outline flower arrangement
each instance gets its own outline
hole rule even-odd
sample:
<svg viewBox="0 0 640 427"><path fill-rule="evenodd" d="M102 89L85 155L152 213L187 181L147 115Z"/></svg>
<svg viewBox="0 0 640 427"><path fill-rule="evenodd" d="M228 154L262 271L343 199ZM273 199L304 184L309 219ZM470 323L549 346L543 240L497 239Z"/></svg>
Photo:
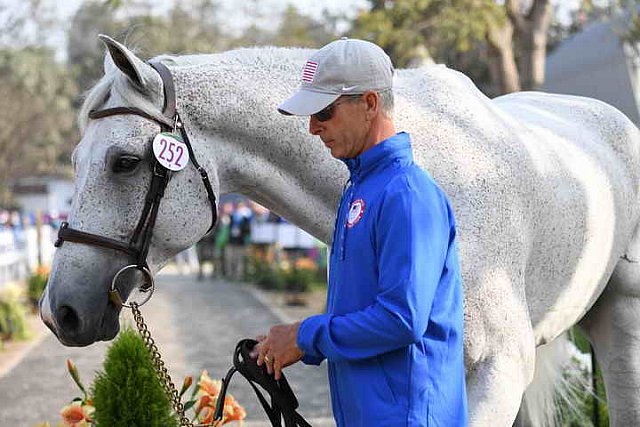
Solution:
<svg viewBox="0 0 640 427"><path fill-rule="evenodd" d="M134 426L138 425L166 427L179 425L177 417L154 371L150 355L139 335L129 327L121 332L107 352L102 372L98 373L90 390L85 387L80 378L77 368L71 360L67 360L67 370L82 393L82 397L77 397L60 411L61 420L56 427ZM224 403L223 420L214 421L215 406L221 389L221 381L212 380L204 370L193 388L193 376L186 377L179 393L181 401L186 394L190 397L184 404L185 412L191 411L192 422L213 427L218 427L233 421L242 421L246 416L246 410L228 393ZM34 427L51 427L49 423L43 423Z"/></svg>

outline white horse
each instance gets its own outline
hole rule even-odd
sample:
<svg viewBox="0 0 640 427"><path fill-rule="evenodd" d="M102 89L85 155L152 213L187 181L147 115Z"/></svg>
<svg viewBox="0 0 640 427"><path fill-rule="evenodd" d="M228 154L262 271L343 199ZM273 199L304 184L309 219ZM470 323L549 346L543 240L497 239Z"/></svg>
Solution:
<svg viewBox="0 0 640 427"><path fill-rule="evenodd" d="M551 342L577 323L585 330L593 344L604 373L612 426L640 426L640 284L638 280L640 253L639 221L640 133L622 113L601 102L586 98L522 92L489 100L464 75L443 66L430 66L418 69L398 71L395 86L397 128L412 133L415 161L432 174L449 196L457 217L460 256L465 288L465 350L470 426L512 426L523 395L534 376L537 347ZM241 192L330 244L336 205L348 173L342 162L332 159L320 141L307 133L307 119L279 115L274 108L297 88L300 70L311 51L260 47L210 55L163 57L175 79L178 107L200 164L209 172L215 193ZM124 106L136 107L160 118L163 100L162 82L157 72L119 43L102 36L108 50L104 78L91 90L80 114L83 137L72 156L77 183L69 225L74 228L126 242L138 220L150 180L150 142L160 129L155 122L133 115L87 120L90 109ZM118 330L118 309L106 298L112 276L129 261L121 252L66 242L56 253L48 288L41 302L42 317L64 344L81 346L113 338ZM211 211L203 185L193 167L174 174L162 202L148 258L153 273L161 269L172 256L198 241L210 227Z"/></svg>

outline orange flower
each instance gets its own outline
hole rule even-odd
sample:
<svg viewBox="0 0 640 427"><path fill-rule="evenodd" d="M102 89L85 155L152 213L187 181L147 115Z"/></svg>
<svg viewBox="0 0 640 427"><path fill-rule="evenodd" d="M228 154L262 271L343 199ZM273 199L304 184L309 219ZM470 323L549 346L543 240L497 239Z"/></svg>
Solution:
<svg viewBox="0 0 640 427"><path fill-rule="evenodd" d="M209 377L208 373L205 369L201 375L198 383L200 390L203 394L207 394L215 398L220 393L221 387L221 381L217 380L213 380Z"/></svg>
<svg viewBox="0 0 640 427"><path fill-rule="evenodd" d="M196 407L195 413L198 415L199 414L206 408L211 407L215 407L215 403L214 399L211 395L205 394L200 397L200 398Z"/></svg>
<svg viewBox="0 0 640 427"><path fill-rule="evenodd" d="M302 258L298 258L295 262L295 266L297 269L304 270L314 270L317 268L316 264L311 258L307 257L300 257Z"/></svg>
<svg viewBox="0 0 640 427"><path fill-rule="evenodd" d="M42 266L37 267L35 271L35 274L44 276L48 276L50 272L50 267L45 265L40 265Z"/></svg>
<svg viewBox="0 0 640 427"><path fill-rule="evenodd" d="M215 409L210 407L205 407L198 417L199 423L207 425L211 424L216 425L222 425L220 424L214 424L214 419Z"/></svg>
<svg viewBox="0 0 640 427"><path fill-rule="evenodd" d="M225 414L224 418L226 423L227 422L239 420L238 421L245 419L247 414L244 408L230 395L230 399L228 403L226 398L225 400L224 413Z"/></svg>
<svg viewBox="0 0 640 427"><path fill-rule="evenodd" d="M218 396L221 390L222 381L213 380L209 377L208 373L205 369L200 377L198 384L199 388L198 395L200 396L195 407L195 414L200 423L205 424L211 424L217 427L232 421L243 420L246 416L246 412L244 408L240 406L233 396L229 395L225 396L225 400L223 410L223 419L214 423L215 410Z"/></svg>
<svg viewBox="0 0 640 427"><path fill-rule="evenodd" d="M84 405L79 401L75 401L65 407L59 412L62 418L65 426L74 427L89 427L89 424L92 420L93 413L95 412L95 408L90 405Z"/></svg>

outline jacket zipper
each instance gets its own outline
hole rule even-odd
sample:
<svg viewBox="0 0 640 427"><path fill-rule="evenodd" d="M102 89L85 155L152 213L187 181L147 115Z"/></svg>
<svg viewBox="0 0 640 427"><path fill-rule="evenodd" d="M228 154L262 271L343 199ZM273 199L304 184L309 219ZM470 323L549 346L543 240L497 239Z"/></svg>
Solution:
<svg viewBox="0 0 640 427"><path fill-rule="evenodd" d="M344 215L341 226L342 230L341 238L340 243L340 247L339 260L344 261L346 257L346 235L348 231L347 223L348 219L349 212L352 205L355 193L355 188L359 180L359 175L360 159L356 157L355 161L355 165L351 173L351 177L349 181L351 184L348 190L348 194L345 199L347 200L346 207L346 212L342 215Z"/></svg>

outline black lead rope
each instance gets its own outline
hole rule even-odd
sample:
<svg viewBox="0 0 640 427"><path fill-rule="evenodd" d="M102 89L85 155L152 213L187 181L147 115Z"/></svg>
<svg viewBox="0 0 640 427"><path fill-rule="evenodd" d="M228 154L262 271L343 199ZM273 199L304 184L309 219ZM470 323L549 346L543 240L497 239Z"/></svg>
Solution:
<svg viewBox="0 0 640 427"><path fill-rule="evenodd" d="M282 419L285 427L312 427L297 411L298 401L283 373L280 380L275 380L273 375L268 374L265 366L258 367L255 359L251 357L251 353L258 341L250 339L243 339L237 345L234 352L233 366L222 381L222 386L217 401L214 419L219 420L223 419L224 402L229 384L233 375L238 372L245 377L255 392L273 427L282 427ZM271 404L269 404L257 386L258 385L270 395Z"/></svg>

